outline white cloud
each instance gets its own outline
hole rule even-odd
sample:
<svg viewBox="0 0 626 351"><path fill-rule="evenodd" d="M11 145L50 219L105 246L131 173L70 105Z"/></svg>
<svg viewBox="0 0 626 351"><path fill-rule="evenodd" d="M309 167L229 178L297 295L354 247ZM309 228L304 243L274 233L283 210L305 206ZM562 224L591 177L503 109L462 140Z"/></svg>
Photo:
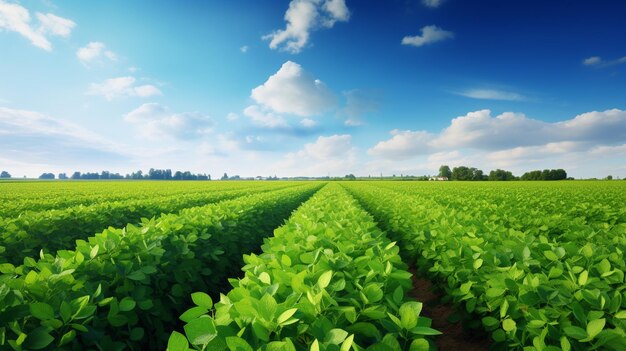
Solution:
<svg viewBox="0 0 626 351"><path fill-rule="evenodd" d="M352 144L352 135L345 134L341 135L319 136L315 142L305 144L303 148L296 152L288 153L282 160L271 167L281 170L281 174L302 175L324 175L329 174L342 176L348 173L354 172L357 163L356 154L356 149Z"/></svg>
<svg viewBox="0 0 626 351"><path fill-rule="evenodd" d="M79 59L83 64L87 64L97 60L104 57L112 61L117 61L117 56L113 51L107 50L105 44L101 42L90 42L84 47L78 49L76 54Z"/></svg>
<svg viewBox="0 0 626 351"><path fill-rule="evenodd" d="M271 40L269 45L271 49L278 49L292 53L298 53L308 44L311 32L321 27L329 28L333 27L336 22L344 22L349 20L350 14L344 0L292 0L289 5L284 17L286 24L286 29L277 30L267 35L263 36L263 40Z"/></svg>
<svg viewBox="0 0 626 351"><path fill-rule="evenodd" d="M626 56L621 57L617 59L606 61L601 58L602 57L597 56L593 56L583 60L583 65L603 68L622 64L626 63Z"/></svg>
<svg viewBox="0 0 626 351"><path fill-rule="evenodd" d="M52 51L52 45L46 35L55 36L68 37L76 24L72 21L49 13L48 14L36 13L36 16L39 22L39 27L36 28L31 25L31 16L29 10L18 4L8 3L0 0L0 30L2 29L18 33L27 39L35 46L48 51Z"/></svg>
<svg viewBox="0 0 626 351"><path fill-rule="evenodd" d="M287 61L282 66L277 73L269 77L265 83L253 89L251 93L252 99L261 105L278 113L292 114L303 117L308 117L321 114L334 107L336 103L336 98L323 82L314 78L308 73L304 71L300 65L291 61Z"/></svg>
<svg viewBox="0 0 626 351"><path fill-rule="evenodd" d="M162 92L156 87L152 85L136 85L136 79L131 76L119 77L105 80L103 83L91 83L86 93L88 95L99 95L104 96L108 101L122 97L131 97L135 96L140 97L148 97L158 95L162 95Z"/></svg>
<svg viewBox="0 0 626 351"><path fill-rule="evenodd" d="M227 114L226 119L231 122L239 119L239 115L235 113L231 112Z"/></svg>
<svg viewBox="0 0 626 351"><path fill-rule="evenodd" d="M515 101L523 101L527 99L525 96L518 93L499 90L491 89L470 89L463 91L459 92L456 94L466 97L476 99L494 100Z"/></svg>
<svg viewBox="0 0 626 351"><path fill-rule="evenodd" d="M443 2L443 0L422 0L422 2L424 6L432 8L436 8L440 6Z"/></svg>
<svg viewBox="0 0 626 351"><path fill-rule="evenodd" d="M157 103L146 103L125 115L124 120L129 123L137 125L140 133L145 137L155 139L166 137L176 139L185 140L196 139L211 134L213 130L214 124L213 120L208 116L198 112L173 113L166 107Z"/></svg>
<svg viewBox="0 0 626 351"><path fill-rule="evenodd" d="M475 111L453 119L448 127L437 134L421 131L392 131L392 138L378 143L367 151L369 155L383 158L408 159L422 154L467 149L492 152L503 152L508 156L542 152L549 154L559 153L563 154L578 148L602 145L613 145L626 140L626 111L615 109L601 112L596 111L585 113L564 121L551 123L529 118L522 114L506 112L492 118L490 110ZM491 157L499 158L497 153Z"/></svg>
<svg viewBox="0 0 626 351"><path fill-rule="evenodd" d="M253 123L257 126L270 129L287 128L289 127L288 124L282 116L276 115L274 113L262 111L257 105L252 105L245 108L243 112L244 115L250 118Z"/></svg>
<svg viewBox="0 0 626 351"><path fill-rule="evenodd" d="M306 128L310 128L316 126L318 123L314 120L309 118L305 118L300 121L300 123L301 125Z"/></svg>
<svg viewBox="0 0 626 351"><path fill-rule="evenodd" d="M4 159L26 164L30 167L20 167L37 169L41 172L43 167L73 166L71 167L89 165L101 167L107 166L112 162L124 162L128 156L121 146L93 132L75 124L32 111L4 108L0 108L0 147Z"/></svg>
<svg viewBox="0 0 626 351"><path fill-rule="evenodd" d="M375 146L368 150L368 154L372 156L397 159L409 158L429 153L431 150L430 144L434 137L434 135L425 131L413 131L407 130L403 131L395 130L391 131L392 138L388 140L379 142Z"/></svg>
<svg viewBox="0 0 626 351"><path fill-rule="evenodd" d="M246 45L240 47L240 51L243 53L247 53L249 49L250 48Z"/></svg>
<svg viewBox="0 0 626 351"><path fill-rule="evenodd" d="M593 56L593 57L586 58L583 62L584 65L588 65L590 66L599 64L602 60L601 58L597 56Z"/></svg>
<svg viewBox="0 0 626 351"><path fill-rule="evenodd" d="M421 35L409 36L405 36L402 40L402 45L409 45L419 47L431 43L433 43L453 38L454 34L453 32L444 30L434 25L429 25L421 28Z"/></svg>

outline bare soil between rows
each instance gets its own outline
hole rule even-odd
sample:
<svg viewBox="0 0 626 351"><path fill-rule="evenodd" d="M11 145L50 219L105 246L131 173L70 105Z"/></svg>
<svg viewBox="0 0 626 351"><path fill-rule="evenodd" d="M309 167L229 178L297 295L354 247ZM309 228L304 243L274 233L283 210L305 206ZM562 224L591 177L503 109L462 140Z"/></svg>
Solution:
<svg viewBox="0 0 626 351"><path fill-rule="evenodd" d="M450 304L443 304L441 301L441 296L433 292L433 285L431 281L425 278L418 277L413 266L408 269L413 275L412 279L413 283L413 289L409 292L409 296L423 303L422 315L432 319L432 327L443 333L435 338L435 343L439 351L457 350L470 351L489 351L490 341L483 335L464 329L461 322L452 323L447 320L453 313L455 308Z"/></svg>

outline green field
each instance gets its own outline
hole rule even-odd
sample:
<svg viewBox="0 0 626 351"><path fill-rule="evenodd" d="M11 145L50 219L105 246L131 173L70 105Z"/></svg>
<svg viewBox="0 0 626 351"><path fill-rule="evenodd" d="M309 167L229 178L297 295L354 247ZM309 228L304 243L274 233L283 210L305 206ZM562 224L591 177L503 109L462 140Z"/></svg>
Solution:
<svg viewBox="0 0 626 351"><path fill-rule="evenodd" d="M294 182L241 181L237 182L91 181L39 182L13 181L0 183L0 350L103 350L333 350L412 351L447 350L450 325L459 326L486 350L564 351L575 350L626 350L626 205L626 185L616 181L516 182L404 182L398 181ZM422 304L419 283L425 281L432 283L438 306ZM432 313L436 307L452 311L445 322Z"/></svg>

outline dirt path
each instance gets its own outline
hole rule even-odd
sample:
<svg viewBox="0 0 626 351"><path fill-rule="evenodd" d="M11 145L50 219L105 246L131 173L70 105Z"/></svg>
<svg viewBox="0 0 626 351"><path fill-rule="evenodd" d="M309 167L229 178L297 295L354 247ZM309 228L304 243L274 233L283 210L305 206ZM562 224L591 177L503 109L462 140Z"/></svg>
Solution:
<svg viewBox="0 0 626 351"><path fill-rule="evenodd" d="M444 333L434 339L439 351L457 350L470 351L489 351L489 341L484 335L474 334L464 329L461 322L452 323L448 322L448 318L454 311L452 305L448 304L442 304L440 301L440 296L432 292L433 284L427 279L417 277L415 269L411 266L409 270L413 275L413 289L409 293L410 296L423 303L423 315L433 320L433 328Z"/></svg>

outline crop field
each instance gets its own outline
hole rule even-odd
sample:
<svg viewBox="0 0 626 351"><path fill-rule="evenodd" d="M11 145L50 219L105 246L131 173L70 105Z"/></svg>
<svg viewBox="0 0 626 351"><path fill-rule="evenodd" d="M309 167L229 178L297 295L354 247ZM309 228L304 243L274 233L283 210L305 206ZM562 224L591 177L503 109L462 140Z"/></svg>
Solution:
<svg viewBox="0 0 626 351"><path fill-rule="evenodd" d="M617 181L510 182L294 181L171 182L165 181L82 181L44 182L0 181L0 350L120 350L345 351L512 350L539 351L626 350L626 185Z"/></svg>

